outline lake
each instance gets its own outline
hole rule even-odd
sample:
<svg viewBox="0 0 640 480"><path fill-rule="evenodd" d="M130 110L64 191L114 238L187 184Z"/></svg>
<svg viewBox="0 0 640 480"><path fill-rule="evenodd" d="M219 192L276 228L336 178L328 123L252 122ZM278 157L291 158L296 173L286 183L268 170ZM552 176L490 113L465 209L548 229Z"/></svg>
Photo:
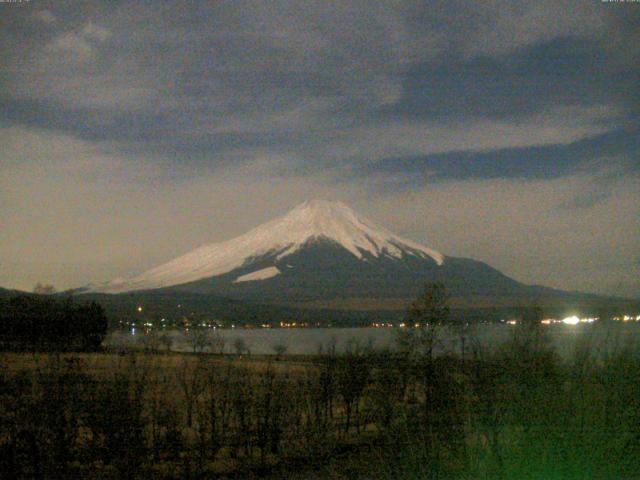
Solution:
<svg viewBox="0 0 640 480"><path fill-rule="evenodd" d="M274 354L274 345L286 345L288 354L317 354L320 350L327 351L334 344L336 352L343 352L350 345L370 346L377 349L393 348L396 340L398 328L259 328L251 329L237 328L210 330L208 334L222 336L225 341L224 353L235 353L234 343L238 337L242 339L252 354ZM595 323L591 324L565 325L561 324L543 326L559 354L566 357L572 355L577 345L589 342L595 347L613 350L632 343L636 346L640 344L640 322L614 322L607 325ZM508 340L516 327L502 324L481 324L473 327L469 333L468 345L474 342L486 349L493 349ZM144 334L120 331L111 333L105 341L105 346L132 346L144 339ZM172 351L192 351L192 346L184 331L171 330L167 332L172 339ZM441 336L440 353L459 350L460 340L453 332L444 331Z"/></svg>

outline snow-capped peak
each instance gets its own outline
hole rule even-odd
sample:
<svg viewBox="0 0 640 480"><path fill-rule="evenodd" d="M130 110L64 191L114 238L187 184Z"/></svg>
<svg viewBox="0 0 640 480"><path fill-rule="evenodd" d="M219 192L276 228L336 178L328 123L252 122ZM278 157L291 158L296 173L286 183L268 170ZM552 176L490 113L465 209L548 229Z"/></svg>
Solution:
<svg viewBox="0 0 640 480"><path fill-rule="evenodd" d="M288 231L291 244L286 250L279 254L279 259L294 251L311 238L323 237L336 242L344 247L358 258L363 258L363 252L367 252L376 257L386 252L390 256L400 258L403 251L412 253L423 254L432 258L439 264L443 263L444 257L439 253L414 242L400 237L360 216L344 203L321 200L312 200L303 203L295 208L285 216L272 222Z"/></svg>
<svg viewBox="0 0 640 480"><path fill-rule="evenodd" d="M310 240L323 238L336 242L361 260L366 252L376 258L382 255L400 259L404 255L412 255L424 258L430 257L440 266L444 261L443 255L415 242L402 238L358 215L344 203L319 200L303 202L285 215L257 227L243 235L227 241L206 245L127 281L112 282L94 290L115 293L134 290L151 289L181 284L226 273L247 263L250 259L273 253L278 260L297 251Z"/></svg>

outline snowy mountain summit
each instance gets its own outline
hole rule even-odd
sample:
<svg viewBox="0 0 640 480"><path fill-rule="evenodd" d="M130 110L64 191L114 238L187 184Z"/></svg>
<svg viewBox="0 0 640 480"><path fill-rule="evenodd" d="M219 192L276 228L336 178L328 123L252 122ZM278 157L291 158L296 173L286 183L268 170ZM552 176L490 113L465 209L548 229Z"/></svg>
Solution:
<svg viewBox="0 0 640 480"><path fill-rule="evenodd" d="M119 279L91 289L96 292L117 293L138 290L148 290L180 285L226 274L240 268L244 273L231 280L233 284L263 280L280 275L284 259L317 242L328 242L345 250L358 260L365 262L369 259L399 259L412 258L428 260L441 267L445 261L445 256L420 244L396 235L359 215L344 203L319 200L303 202L285 215L257 227L243 235L227 241L205 245L173 260L130 279ZM271 259L271 264L265 265L265 258ZM247 268L256 263L256 269Z"/></svg>

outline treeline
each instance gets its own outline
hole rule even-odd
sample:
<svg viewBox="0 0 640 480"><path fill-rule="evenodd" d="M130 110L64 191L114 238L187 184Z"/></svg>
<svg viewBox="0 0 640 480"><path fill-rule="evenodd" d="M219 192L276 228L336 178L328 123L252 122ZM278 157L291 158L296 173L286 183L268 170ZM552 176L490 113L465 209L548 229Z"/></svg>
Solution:
<svg viewBox="0 0 640 480"><path fill-rule="evenodd" d="M31 295L22 295L8 298L0 298L0 348L16 350L50 349L59 350L94 350L99 348L107 330L107 318L103 308L96 303L76 303L70 298L58 299L47 296Z"/></svg>
<svg viewBox="0 0 640 480"><path fill-rule="evenodd" d="M430 336L420 334L403 349L384 353L352 344L340 356L330 349L305 366L281 361L259 363L244 356L233 361L216 355L187 355L175 356L142 354L48 357L34 368L0 374L0 470L13 478L289 478L288 472L302 468L321 473L319 478L366 478L397 479L426 478L640 478L640 358L636 349L584 343L569 362L561 362L535 324L525 324L499 349L485 352L471 339L466 359L457 356L429 357Z"/></svg>

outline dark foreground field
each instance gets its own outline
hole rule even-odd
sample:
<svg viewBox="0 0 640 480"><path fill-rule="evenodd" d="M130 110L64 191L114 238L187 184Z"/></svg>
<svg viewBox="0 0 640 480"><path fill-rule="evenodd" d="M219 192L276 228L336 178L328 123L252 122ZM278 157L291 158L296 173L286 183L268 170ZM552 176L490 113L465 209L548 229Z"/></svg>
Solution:
<svg viewBox="0 0 640 480"><path fill-rule="evenodd" d="M402 479L434 478L469 479L611 479L640 478L640 355L633 342L618 341L611 349L615 329L595 346L586 339L568 360L560 360L538 328L515 330L509 342L491 352L481 351L470 342L464 359L452 356L432 358L421 341L405 343L395 353L370 351L353 345L345 355L328 354L309 357L270 357L125 353L57 354L3 353L0 358L0 471L3 478L238 478L344 479L359 478Z"/></svg>

